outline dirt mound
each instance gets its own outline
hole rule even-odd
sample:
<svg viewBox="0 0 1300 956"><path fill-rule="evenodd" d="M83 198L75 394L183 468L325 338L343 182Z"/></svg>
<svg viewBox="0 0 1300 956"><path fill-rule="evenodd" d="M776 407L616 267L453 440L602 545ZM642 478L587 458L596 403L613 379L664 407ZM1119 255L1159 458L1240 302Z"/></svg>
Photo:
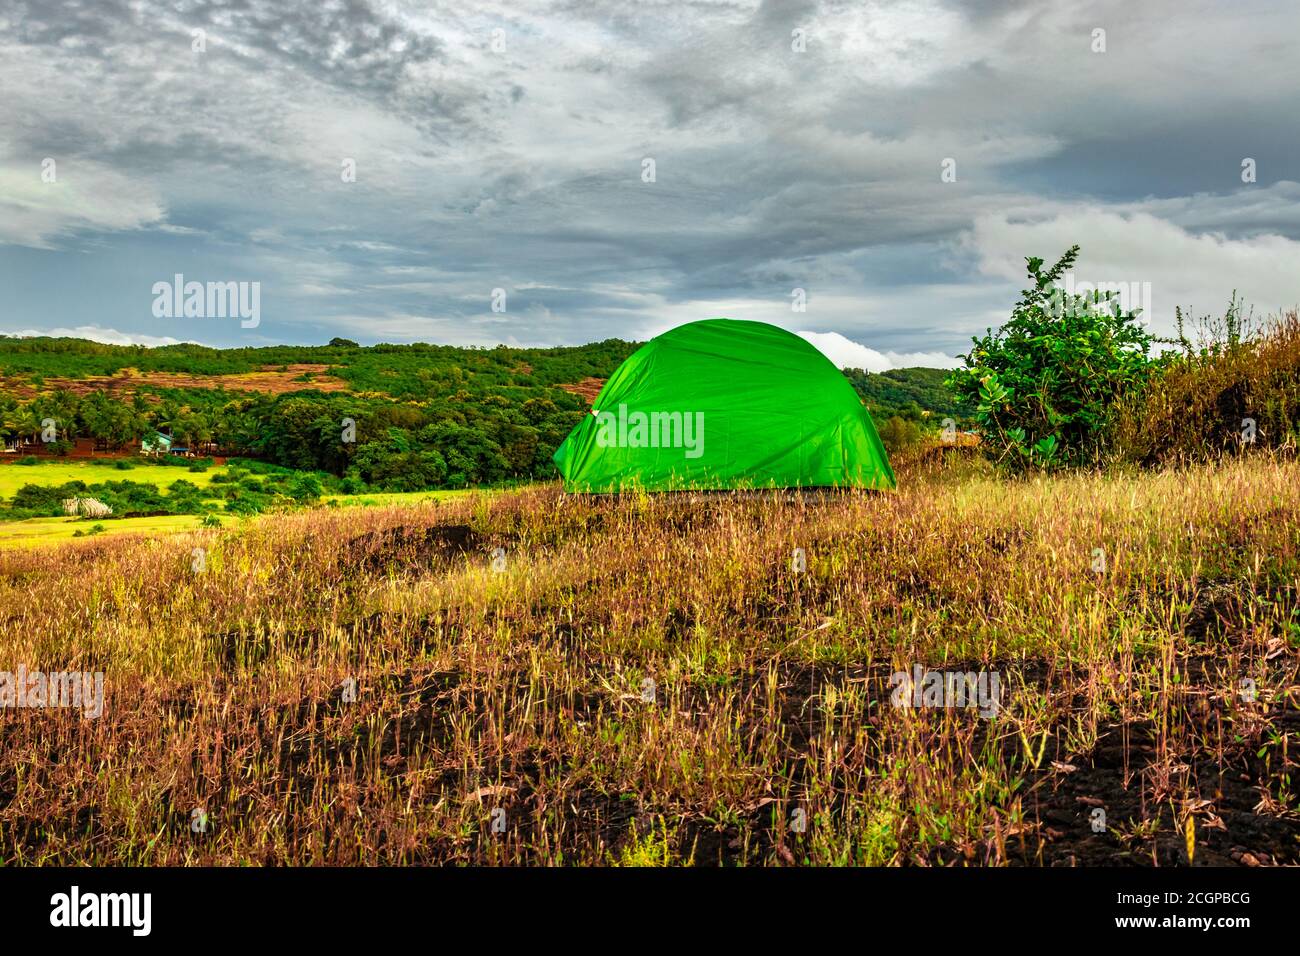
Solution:
<svg viewBox="0 0 1300 956"><path fill-rule="evenodd" d="M589 377L575 383L560 384L556 387L583 398L590 404L594 402L604 385L606 380L601 378Z"/></svg>

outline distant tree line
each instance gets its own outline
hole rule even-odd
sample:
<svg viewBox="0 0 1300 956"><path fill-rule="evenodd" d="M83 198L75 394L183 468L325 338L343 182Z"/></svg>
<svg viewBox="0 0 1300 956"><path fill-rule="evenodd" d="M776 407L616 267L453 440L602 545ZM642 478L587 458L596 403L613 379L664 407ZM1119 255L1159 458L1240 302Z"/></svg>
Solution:
<svg viewBox="0 0 1300 956"><path fill-rule="evenodd" d="M39 443L57 452L69 450L75 438L92 438L104 448L138 450L141 439L160 431L196 453L243 456L301 470L318 470L351 479L357 490L399 491L487 484L547 477L554 473L550 456L589 407L584 399L557 386L591 377L606 378L636 346L616 339L571 349L475 349L425 345L361 347L339 338L327 346L221 350L186 345L147 349L64 339L0 339L0 373L11 386L19 382L37 388L37 396L25 401L8 390L0 395L0 433L11 442ZM175 388L133 383L129 399L99 387L81 394L71 386L92 376L112 376L126 369L208 376L277 369L299 364L321 365L348 384L348 392L307 389L278 395L213 388ZM54 442L45 442L47 420L55 424Z"/></svg>
<svg viewBox="0 0 1300 956"><path fill-rule="evenodd" d="M237 456L340 477L354 491L410 491L542 479L555 475L551 455L589 408L587 400L558 386L608 377L639 345L615 339L567 349L467 348L421 344L362 346L338 337L325 346L282 346L218 350L193 344L154 348L109 345L74 339L0 337L0 433L10 442L37 444L56 453L69 451L75 438L92 438L101 448L140 451L140 440L160 431L194 454ZM934 430L947 414L965 422L968 414L943 385L943 370L916 368L873 374L845 369L891 446L908 428ZM137 381L110 390L93 380L129 371L208 377L290 369L296 366L315 366L293 378L304 389L281 394L227 389L218 377L211 387L176 387ZM346 392L311 388L322 375L346 382ZM24 399L13 393L20 387L37 395ZM44 425L49 420L56 425L52 443Z"/></svg>
<svg viewBox="0 0 1300 956"><path fill-rule="evenodd" d="M974 408L970 403L961 401L945 383L949 373L942 369L913 367L875 373L846 368L843 372L866 406L887 449L894 452L915 444L925 437L938 432L943 426L944 419L951 418L956 428L965 429L973 425Z"/></svg>

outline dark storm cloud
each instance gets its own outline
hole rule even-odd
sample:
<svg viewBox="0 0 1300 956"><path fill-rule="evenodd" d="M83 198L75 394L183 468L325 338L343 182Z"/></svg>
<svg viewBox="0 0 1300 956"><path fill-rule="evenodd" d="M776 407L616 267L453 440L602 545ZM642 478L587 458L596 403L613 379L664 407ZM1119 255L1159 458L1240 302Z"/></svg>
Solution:
<svg viewBox="0 0 1300 956"><path fill-rule="evenodd" d="M193 29L203 29L226 45L259 52L319 79L370 94L392 92L410 65L439 60L442 44L437 39L409 31L362 0L336 0L300 5L244 0L221 2L139 3L119 0L8 0L0 5L13 39L26 46L76 49L80 56L116 60L124 53L123 46L145 43L158 34L174 33L183 37L183 45L189 45Z"/></svg>
<svg viewBox="0 0 1300 956"><path fill-rule="evenodd" d="M1264 4L977 2L480 3L82 2L0 3L0 279L12 294L0 300L0 330L97 326L123 336L193 338L218 344L328 338L554 343L650 334L681 321L725 312L816 332L838 332L883 351L954 353L1014 300L1023 255L1051 256L1080 241L1090 275L1150 279L1166 302L1214 299L1235 286L1270 306L1299 298L1300 129L1286 120L1300 85L1293 71L1271 68L1300 15ZM264 282L264 323L255 333L208 322L181 327L151 317L149 286L177 272ZM58 184L40 181L43 159L58 161ZM508 290L507 313L490 311L494 288ZM1257 160L1258 182L1241 182L1243 158ZM808 312L791 312L792 289L806 290ZM193 29L207 31L207 52L191 51ZM940 182L940 163L956 162L957 182ZM1094 29L1105 29L1106 52L1094 52ZM356 163L356 183L339 176L345 162ZM655 163L654 182L643 181L643 160Z"/></svg>

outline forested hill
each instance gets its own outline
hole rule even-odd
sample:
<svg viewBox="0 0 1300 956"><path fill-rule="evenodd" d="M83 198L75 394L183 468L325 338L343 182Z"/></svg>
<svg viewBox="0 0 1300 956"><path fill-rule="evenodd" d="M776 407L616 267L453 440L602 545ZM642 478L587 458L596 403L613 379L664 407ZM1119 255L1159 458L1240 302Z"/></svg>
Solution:
<svg viewBox="0 0 1300 956"><path fill-rule="evenodd" d="M117 375L125 370L188 376L232 376L295 366L329 366L329 374L346 382L349 390L382 392L394 397L427 396L440 383L473 379L481 386L548 386L609 374L637 345L613 339L581 346L537 349L507 347L477 348L423 344L362 346L338 337L325 346L275 346L255 348L217 349L190 343L155 347L110 345L72 338L13 338L0 336L0 374L6 379L23 374L62 379L80 379ZM215 385L231 385L217 378Z"/></svg>
<svg viewBox="0 0 1300 956"><path fill-rule="evenodd" d="M106 345L75 338L0 338L0 432L7 442L54 452L70 450L77 439L93 440L100 449L138 450L141 437L160 431L197 453L243 455L290 467L347 475L363 490L419 490L551 477L551 454L586 411L599 386L639 344L613 339L572 348L471 348L422 344L361 346L341 338L326 345L220 349L188 344L154 347ZM953 400L942 389L941 370L912 369L880 375L846 372L878 420L896 415L917 421L925 410L947 412ZM56 443L37 441L47 418L59 423ZM341 440L341 422L354 421L354 441Z"/></svg>
<svg viewBox="0 0 1300 956"><path fill-rule="evenodd" d="M969 419L973 410L959 403L956 397L943 383L950 374L950 370L922 367L889 370L881 373L869 373L859 369L843 369L844 373L869 409L877 423L896 417L909 421L918 422L951 417L961 424Z"/></svg>

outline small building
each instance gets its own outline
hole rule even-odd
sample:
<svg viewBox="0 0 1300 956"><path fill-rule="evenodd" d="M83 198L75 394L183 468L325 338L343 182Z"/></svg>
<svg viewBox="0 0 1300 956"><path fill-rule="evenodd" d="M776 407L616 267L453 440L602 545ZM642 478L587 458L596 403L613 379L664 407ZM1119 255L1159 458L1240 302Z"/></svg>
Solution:
<svg viewBox="0 0 1300 956"><path fill-rule="evenodd" d="M160 432L155 432L151 435L146 435L141 442L141 450L142 454L163 455L170 453L172 449L172 438Z"/></svg>

